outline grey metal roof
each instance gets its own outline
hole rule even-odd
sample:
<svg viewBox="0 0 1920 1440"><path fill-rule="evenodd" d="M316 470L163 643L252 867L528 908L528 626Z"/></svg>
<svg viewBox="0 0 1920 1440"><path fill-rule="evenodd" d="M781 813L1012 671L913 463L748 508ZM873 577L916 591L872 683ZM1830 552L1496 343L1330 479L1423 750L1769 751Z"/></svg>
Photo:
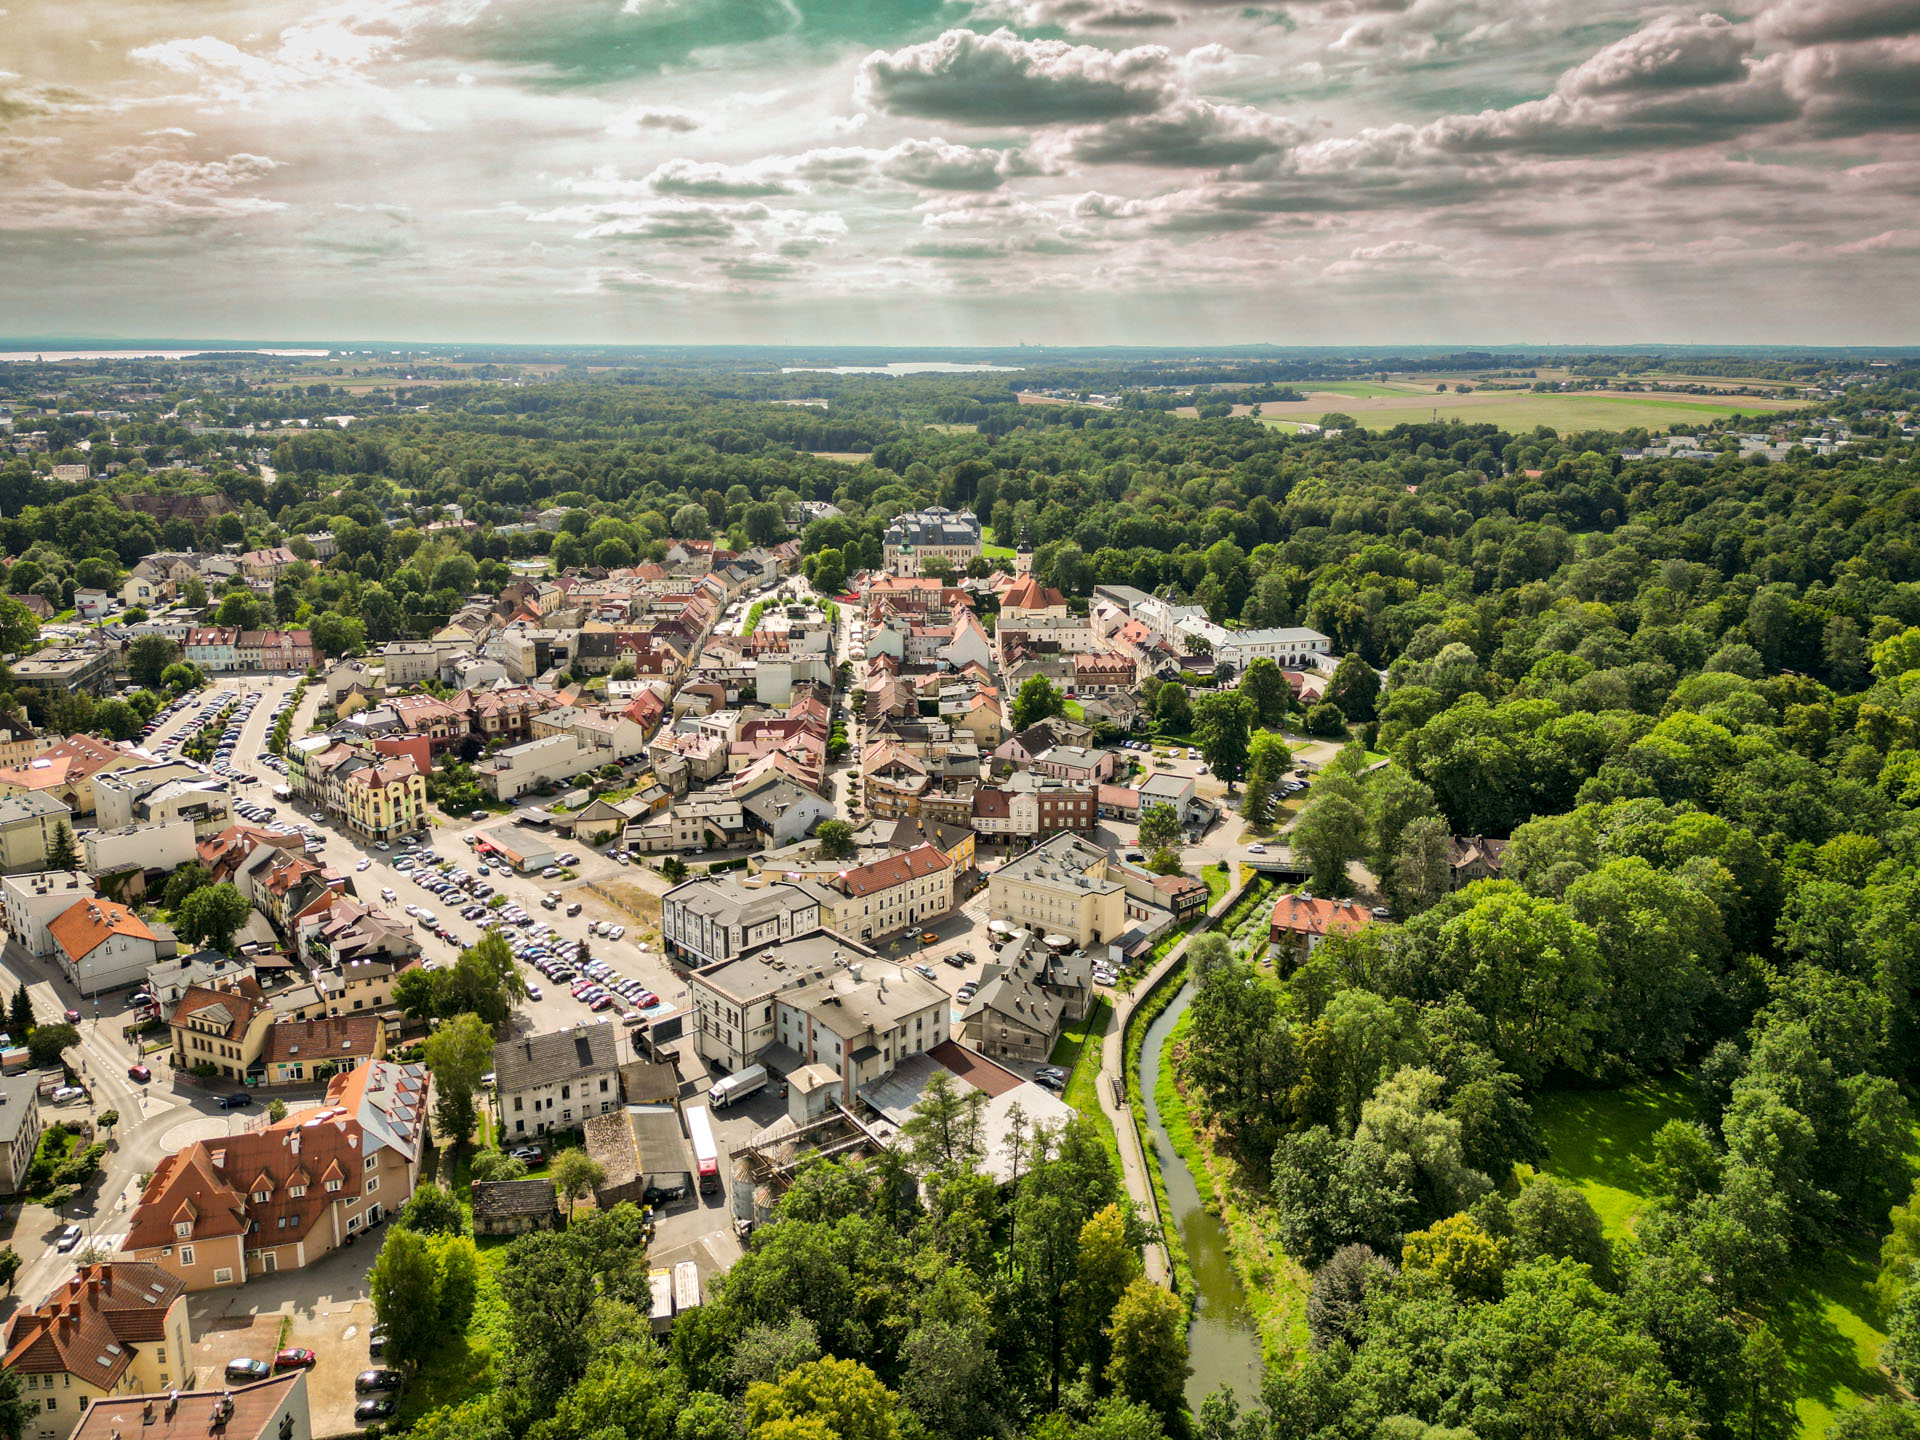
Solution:
<svg viewBox="0 0 1920 1440"><path fill-rule="evenodd" d="M613 1025L601 1022L497 1043L494 1048L494 1067L498 1089L507 1092L544 1084L573 1080L584 1075L617 1071L618 1059Z"/></svg>

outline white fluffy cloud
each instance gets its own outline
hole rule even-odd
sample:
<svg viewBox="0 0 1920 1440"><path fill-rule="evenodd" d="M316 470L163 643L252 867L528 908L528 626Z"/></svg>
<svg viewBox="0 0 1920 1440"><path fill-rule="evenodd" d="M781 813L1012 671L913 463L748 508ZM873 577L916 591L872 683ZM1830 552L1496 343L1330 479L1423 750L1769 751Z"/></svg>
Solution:
<svg viewBox="0 0 1920 1440"><path fill-rule="evenodd" d="M1096 121L1152 113L1172 97L1175 76L1172 54L1162 46L1141 46L1119 51L1055 40L1027 39L1004 27L985 35L955 28L928 42L891 52L875 51L861 64L856 95L863 103L899 115L943 119L984 126L1015 126Z"/></svg>

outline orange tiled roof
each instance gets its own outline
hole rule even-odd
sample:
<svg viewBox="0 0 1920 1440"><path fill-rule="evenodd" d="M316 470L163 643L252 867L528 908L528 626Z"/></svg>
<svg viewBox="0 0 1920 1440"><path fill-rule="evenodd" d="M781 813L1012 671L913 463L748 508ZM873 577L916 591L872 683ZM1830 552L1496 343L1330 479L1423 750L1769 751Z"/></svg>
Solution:
<svg viewBox="0 0 1920 1440"><path fill-rule="evenodd" d="M936 845L924 844L900 854L886 857L844 872L838 878L844 893L853 898L860 898L950 868L952 862Z"/></svg>
<svg viewBox="0 0 1920 1440"><path fill-rule="evenodd" d="M68 1373L99 1389L112 1389L130 1364L136 1344L164 1340L166 1311L184 1294L184 1283L156 1265L136 1260L86 1265L37 1307L16 1312L7 1325L4 1369L40 1374Z"/></svg>
<svg viewBox="0 0 1920 1440"><path fill-rule="evenodd" d="M126 907L105 899L86 899L77 901L48 924L48 932L65 953L76 961L89 954L109 937L116 935L152 941L157 938L148 926Z"/></svg>

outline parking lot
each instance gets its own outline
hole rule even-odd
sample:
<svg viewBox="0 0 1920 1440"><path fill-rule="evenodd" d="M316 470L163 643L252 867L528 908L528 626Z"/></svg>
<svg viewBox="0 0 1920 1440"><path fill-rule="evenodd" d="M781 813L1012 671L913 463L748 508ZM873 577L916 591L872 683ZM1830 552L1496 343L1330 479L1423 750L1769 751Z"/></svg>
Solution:
<svg viewBox="0 0 1920 1440"><path fill-rule="evenodd" d="M242 1357L270 1362L279 1350L298 1347L313 1351L317 1360L307 1379L314 1435L337 1435L354 1430L354 1376L379 1364L368 1357L367 1333L373 1317L366 1276L377 1253L377 1245L367 1244L340 1249L305 1269L252 1277L243 1288L201 1291L188 1299L197 1383L202 1388L222 1385L227 1363Z"/></svg>

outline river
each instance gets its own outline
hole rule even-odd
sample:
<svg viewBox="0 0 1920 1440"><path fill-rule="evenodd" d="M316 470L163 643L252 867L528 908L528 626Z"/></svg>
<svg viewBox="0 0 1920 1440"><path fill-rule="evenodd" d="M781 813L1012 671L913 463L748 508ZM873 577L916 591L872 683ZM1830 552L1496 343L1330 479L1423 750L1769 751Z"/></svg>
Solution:
<svg viewBox="0 0 1920 1440"><path fill-rule="evenodd" d="M1191 1002L1192 985L1186 985L1144 1033L1140 1069L1148 1128L1148 1141L1157 1151L1172 1213L1166 1218L1183 1239L1197 1292L1189 1343L1193 1372L1185 1388L1189 1405L1196 1410L1203 1399L1225 1384L1244 1407L1258 1401L1264 1368L1257 1328L1246 1303L1246 1294L1230 1263L1228 1234L1222 1222L1204 1207L1194 1179L1169 1139L1153 1093L1168 1036Z"/></svg>

